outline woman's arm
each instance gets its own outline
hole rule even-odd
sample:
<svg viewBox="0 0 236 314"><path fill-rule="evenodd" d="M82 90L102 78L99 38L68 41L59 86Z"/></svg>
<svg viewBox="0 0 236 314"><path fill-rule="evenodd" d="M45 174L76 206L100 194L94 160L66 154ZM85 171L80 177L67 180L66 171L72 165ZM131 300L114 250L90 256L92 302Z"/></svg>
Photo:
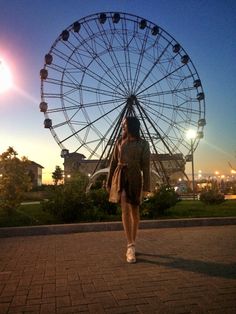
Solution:
<svg viewBox="0 0 236 314"><path fill-rule="evenodd" d="M111 186L112 178L115 170L117 166L118 160L118 142L117 142L114 149L112 157L109 168L108 176L107 177L106 188L109 190Z"/></svg>

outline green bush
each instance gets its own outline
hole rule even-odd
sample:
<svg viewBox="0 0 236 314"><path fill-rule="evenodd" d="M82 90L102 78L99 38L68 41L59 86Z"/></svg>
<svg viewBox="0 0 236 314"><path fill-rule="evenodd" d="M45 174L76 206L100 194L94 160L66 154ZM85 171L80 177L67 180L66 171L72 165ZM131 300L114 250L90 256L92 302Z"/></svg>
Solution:
<svg viewBox="0 0 236 314"><path fill-rule="evenodd" d="M209 205L214 204L220 204L225 201L225 199L224 194L219 191L220 190L214 189L210 189L212 190L205 190L200 193L200 201L202 201L204 203Z"/></svg>
<svg viewBox="0 0 236 314"><path fill-rule="evenodd" d="M87 219L88 213L90 211L90 207L87 201L87 197L85 192L87 181L87 177L84 175L79 173L72 179L63 185L58 185L52 186L48 193L49 193L48 200L41 203L44 211L47 211L52 214L62 222L69 222L82 221Z"/></svg>
<svg viewBox="0 0 236 314"><path fill-rule="evenodd" d="M90 190L87 196L88 196L90 205L96 208L96 209L99 213L101 216L101 218L105 218L108 216L115 216L118 214L117 211L117 205L108 201L108 194L106 190L102 188L95 190Z"/></svg>
<svg viewBox="0 0 236 314"><path fill-rule="evenodd" d="M151 218L156 218L159 216L164 215L167 209L173 206L179 201L179 197L177 193L175 192L173 188L168 188L170 187L162 186L161 189L146 200L142 204L140 209L140 213L142 217Z"/></svg>
<svg viewBox="0 0 236 314"><path fill-rule="evenodd" d="M81 193L81 191L76 192L75 188L71 184L65 185L55 186L50 195L48 201L42 202L42 207L44 211L47 211L52 214L56 217L62 222L74 222L78 220L82 220L86 217L85 213L87 209L87 204L86 197L85 193Z"/></svg>
<svg viewBox="0 0 236 314"><path fill-rule="evenodd" d="M26 157L22 157L21 159L17 157L18 153L10 146L5 153L0 154L0 166L1 170L0 185L0 209L4 210L8 215L13 215L23 200L25 191L29 191L32 185L31 184L29 175L27 173L27 169L29 162Z"/></svg>
<svg viewBox="0 0 236 314"><path fill-rule="evenodd" d="M70 181L63 185L52 186L49 194L48 201L42 202L43 210L48 212L54 215L58 219L62 222L68 223L71 222L79 222L113 220L117 218L117 208L116 204L112 204L108 202L108 193L103 189L91 190L86 194L86 186L87 182L83 175L78 175L75 179Z"/></svg>

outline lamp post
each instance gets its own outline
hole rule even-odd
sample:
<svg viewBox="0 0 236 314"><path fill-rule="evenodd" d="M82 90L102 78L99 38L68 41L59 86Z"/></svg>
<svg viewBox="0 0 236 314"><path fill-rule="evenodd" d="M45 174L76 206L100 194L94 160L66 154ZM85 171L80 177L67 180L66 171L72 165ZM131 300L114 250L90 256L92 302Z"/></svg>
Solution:
<svg viewBox="0 0 236 314"><path fill-rule="evenodd" d="M191 129L187 131L186 136L188 140L189 138L190 142L190 147L191 157L192 173L192 188L193 196L193 200L195 200L195 184L194 167L194 148L193 150L194 139L196 139L197 135L196 131Z"/></svg>

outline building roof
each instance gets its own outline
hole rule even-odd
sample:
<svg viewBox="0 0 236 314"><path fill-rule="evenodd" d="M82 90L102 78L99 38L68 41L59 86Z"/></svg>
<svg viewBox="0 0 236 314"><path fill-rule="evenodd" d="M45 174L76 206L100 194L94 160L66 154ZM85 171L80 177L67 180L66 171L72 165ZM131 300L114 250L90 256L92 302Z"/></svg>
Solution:
<svg viewBox="0 0 236 314"><path fill-rule="evenodd" d="M30 164L34 166L37 166L39 168L44 169L44 167L37 163L33 161L29 160Z"/></svg>
<svg viewBox="0 0 236 314"><path fill-rule="evenodd" d="M183 160L184 158L183 159L183 154L179 154L181 153L177 154L172 154L174 155L166 154L151 154L151 160L169 161L170 160Z"/></svg>
<svg viewBox="0 0 236 314"><path fill-rule="evenodd" d="M71 157L77 157L83 159L87 158L86 157L85 155L75 152L71 153L69 153L65 156L66 158Z"/></svg>

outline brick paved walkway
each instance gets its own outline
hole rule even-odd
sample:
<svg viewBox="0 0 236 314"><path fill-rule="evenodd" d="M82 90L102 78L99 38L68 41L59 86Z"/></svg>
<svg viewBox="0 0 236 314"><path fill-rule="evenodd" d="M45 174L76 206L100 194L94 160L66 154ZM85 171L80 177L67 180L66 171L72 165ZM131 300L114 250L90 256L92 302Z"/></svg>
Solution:
<svg viewBox="0 0 236 314"><path fill-rule="evenodd" d="M51 314L58 313L164 313L236 313L236 226L218 226L214 227L199 227L140 230L137 248L137 264L133 265L127 264L124 259L125 251L125 239L122 231L97 232L56 235L0 238L0 313L47 313Z"/></svg>

